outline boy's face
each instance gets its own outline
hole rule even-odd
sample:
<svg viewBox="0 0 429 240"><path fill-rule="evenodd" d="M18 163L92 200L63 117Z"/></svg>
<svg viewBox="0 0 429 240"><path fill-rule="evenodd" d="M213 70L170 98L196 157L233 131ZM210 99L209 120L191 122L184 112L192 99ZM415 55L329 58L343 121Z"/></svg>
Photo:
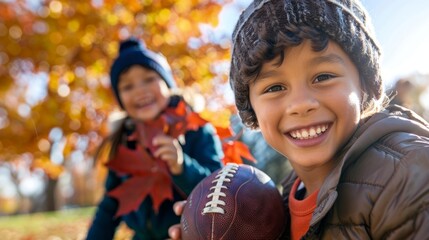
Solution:
<svg viewBox="0 0 429 240"><path fill-rule="evenodd" d="M343 50L335 43L330 41L326 49L319 52L313 51L309 39L297 46L289 48L285 51L285 57L283 63L279 66L279 58L273 60L264 64L260 74L254 83L249 84L250 100L257 117L261 132L268 143L274 148L288 158L296 171L301 172L319 169L326 172L332 169L334 163L333 158L336 152L342 147L355 131L360 118L360 107L361 91L358 70Z"/></svg>
<svg viewBox="0 0 429 240"><path fill-rule="evenodd" d="M160 112L164 110L168 104L170 93L168 86L158 73L154 71L138 65L133 65L126 71L121 74L119 78L118 89L120 98L124 108L131 118L143 121L151 120L158 116Z"/></svg>

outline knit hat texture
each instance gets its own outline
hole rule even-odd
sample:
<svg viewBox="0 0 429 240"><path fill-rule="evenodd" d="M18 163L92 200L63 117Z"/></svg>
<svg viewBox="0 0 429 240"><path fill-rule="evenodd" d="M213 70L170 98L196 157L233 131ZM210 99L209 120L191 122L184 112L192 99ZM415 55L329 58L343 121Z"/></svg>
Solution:
<svg viewBox="0 0 429 240"><path fill-rule="evenodd" d="M111 85L119 104L123 107L119 97L118 87L119 77L122 72L127 69L133 65L140 65L144 67L148 68L157 72L167 84L169 88L175 88L176 84L169 65L166 59L162 54L154 52L146 48L145 43L135 38L130 38L126 40L121 42L120 44L118 57L114 61L110 73Z"/></svg>
<svg viewBox="0 0 429 240"><path fill-rule="evenodd" d="M278 40L279 33L288 36L298 33L300 27L310 27L326 35L342 47L355 64L364 83L368 85L369 96L377 99L381 98L383 90L379 67L380 55L380 49L375 38L369 16L358 0L254 0L240 16L232 36L233 45L230 76L230 82L236 97L236 104L239 111L246 111L250 109L248 82L244 81L245 74L243 70L243 65L260 64L261 59L251 54L261 46L263 41L270 44Z"/></svg>

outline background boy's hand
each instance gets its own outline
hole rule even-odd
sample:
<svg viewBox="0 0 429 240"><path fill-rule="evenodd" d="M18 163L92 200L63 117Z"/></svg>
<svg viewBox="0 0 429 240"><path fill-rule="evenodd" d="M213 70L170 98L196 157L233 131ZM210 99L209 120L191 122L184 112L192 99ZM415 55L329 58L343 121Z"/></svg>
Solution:
<svg viewBox="0 0 429 240"><path fill-rule="evenodd" d="M180 240L181 238L181 229L180 224L176 224L176 225L171 226L168 231L169 235L172 240ZM180 216L182 214L186 201L179 201L174 204L173 209L176 214L176 215Z"/></svg>
<svg viewBox="0 0 429 240"><path fill-rule="evenodd" d="M167 135L161 134L153 137L153 145L157 147L156 151L154 152L154 156L166 162L170 170L173 175L180 175L183 171L183 151L181 146L178 140Z"/></svg>

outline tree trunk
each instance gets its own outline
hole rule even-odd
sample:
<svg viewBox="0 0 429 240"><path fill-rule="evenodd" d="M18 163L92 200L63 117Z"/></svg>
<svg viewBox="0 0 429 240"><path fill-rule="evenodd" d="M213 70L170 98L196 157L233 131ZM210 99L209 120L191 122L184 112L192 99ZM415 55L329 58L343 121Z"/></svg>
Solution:
<svg viewBox="0 0 429 240"><path fill-rule="evenodd" d="M46 190L46 200L45 204L46 211L55 211L59 209L57 209L56 200L56 188L58 181L59 180L55 179L48 178L48 180Z"/></svg>

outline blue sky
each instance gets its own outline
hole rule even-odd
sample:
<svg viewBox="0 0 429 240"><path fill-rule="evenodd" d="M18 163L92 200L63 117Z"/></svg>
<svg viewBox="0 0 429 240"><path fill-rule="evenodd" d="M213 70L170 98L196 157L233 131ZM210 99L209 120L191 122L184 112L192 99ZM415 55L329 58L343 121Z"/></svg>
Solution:
<svg viewBox="0 0 429 240"><path fill-rule="evenodd" d="M383 51L382 66L384 70L383 74L387 81L412 73L429 73L429 1L425 0L363 0L362 2L370 14L373 22L376 34Z"/></svg>
<svg viewBox="0 0 429 240"><path fill-rule="evenodd" d="M364 5L371 16L377 38L382 49L382 73L387 87L393 84L398 78L412 74L419 73L429 73L429 0L361 0ZM235 0L233 4L228 4L220 16L220 27L227 31L231 32L235 23L242 8L248 5L252 1L248 0Z"/></svg>

